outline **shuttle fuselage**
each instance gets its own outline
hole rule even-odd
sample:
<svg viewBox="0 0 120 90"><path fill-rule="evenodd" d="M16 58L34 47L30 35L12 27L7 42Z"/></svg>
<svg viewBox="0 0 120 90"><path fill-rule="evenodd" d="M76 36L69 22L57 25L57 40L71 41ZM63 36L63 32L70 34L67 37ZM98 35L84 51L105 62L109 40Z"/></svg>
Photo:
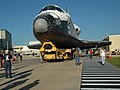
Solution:
<svg viewBox="0 0 120 90"><path fill-rule="evenodd" d="M88 41L80 40L78 37L80 33L81 32L79 27L77 25L73 24L73 23L69 14L59 7L55 5L50 5L43 7L43 8L35 18L33 22L33 32L36 38L42 43L45 41L51 41L54 45L55 43L56 47L61 48L71 48L80 47L81 49L88 48L96 47L96 45L98 46L109 45L110 43L111 42L98 41L100 42L96 41Z"/></svg>

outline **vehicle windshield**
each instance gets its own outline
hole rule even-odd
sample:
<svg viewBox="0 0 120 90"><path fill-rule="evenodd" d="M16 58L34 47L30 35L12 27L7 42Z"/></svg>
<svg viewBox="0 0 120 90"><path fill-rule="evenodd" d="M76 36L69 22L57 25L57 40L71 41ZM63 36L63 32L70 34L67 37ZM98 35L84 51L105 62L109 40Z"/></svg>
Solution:
<svg viewBox="0 0 120 90"><path fill-rule="evenodd" d="M60 8L53 5L48 5L50 6L47 6L40 11L40 12L48 10L56 10L60 12L62 12L64 11Z"/></svg>
<svg viewBox="0 0 120 90"><path fill-rule="evenodd" d="M51 44L47 44L43 47L46 49L52 49L52 45Z"/></svg>

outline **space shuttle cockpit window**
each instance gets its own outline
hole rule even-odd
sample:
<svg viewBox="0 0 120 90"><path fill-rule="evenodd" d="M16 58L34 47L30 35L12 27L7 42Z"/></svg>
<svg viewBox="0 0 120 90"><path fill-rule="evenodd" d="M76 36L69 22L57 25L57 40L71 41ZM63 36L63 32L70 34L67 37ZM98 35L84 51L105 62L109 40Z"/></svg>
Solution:
<svg viewBox="0 0 120 90"><path fill-rule="evenodd" d="M60 12L62 12L64 11L60 8L53 5L49 5L49 6L44 7L40 12L48 10L56 10Z"/></svg>
<svg viewBox="0 0 120 90"><path fill-rule="evenodd" d="M61 8L57 7L56 6L56 10L60 12L64 12L63 11Z"/></svg>
<svg viewBox="0 0 120 90"><path fill-rule="evenodd" d="M48 10L55 10L54 6L50 6L52 5L48 6L47 6L43 8L40 12Z"/></svg>

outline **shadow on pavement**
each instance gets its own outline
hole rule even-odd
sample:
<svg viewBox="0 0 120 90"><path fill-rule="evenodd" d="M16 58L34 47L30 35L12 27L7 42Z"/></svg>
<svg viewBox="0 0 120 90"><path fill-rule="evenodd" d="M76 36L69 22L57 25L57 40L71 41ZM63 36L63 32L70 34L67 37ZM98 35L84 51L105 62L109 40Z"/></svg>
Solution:
<svg viewBox="0 0 120 90"><path fill-rule="evenodd" d="M0 89L3 90L8 90L20 85L24 83L28 80L30 79L24 79L26 80L22 80L20 81L14 82L5 87L6 88Z"/></svg>
<svg viewBox="0 0 120 90"><path fill-rule="evenodd" d="M24 71L14 75L12 76L15 77L21 75L25 73L32 72L34 70L32 69L30 70Z"/></svg>
<svg viewBox="0 0 120 90"><path fill-rule="evenodd" d="M100 61L97 62L102 65L102 62Z"/></svg>
<svg viewBox="0 0 120 90"><path fill-rule="evenodd" d="M5 77L5 73L1 73L0 75L0 79L1 78ZM13 69L14 70L16 70L27 67L29 66L24 66L22 67L21 67ZM11 74L13 74L17 73L15 72L13 73ZM15 76L18 74L14 75ZM22 73L24 73L23 71ZM20 72L19 74L21 74Z"/></svg>
<svg viewBox="0 0 120 90"><path fill-rule="evenodd" d="M1 73L0 75L0 79L1 78L5 77L5 73ZM16 74L14 73L16 72L12 73L12 74Z"/></svg>
<svg viewBox="0 0 120 90"><path fill-rule="evenodd" d="M17 78L14 78L8 81L1 84L0 85L1 86L6 84L10 84L5 87L0 90L7 90L11 88L15 87L24 83L28 80L30 79L27 79L15 82L16 80L23 79L29 76L30 74L31 76L31 74L33 70L34 69L29 69L31 70L24 71L19 73L15 75L12 76ZM19 77L16 77L17 76Z"/></svg>
<svg viewBox="0 0 120 90"><path fill-rule="evenodd" d="M29 66L23 66L18 68L12 69L15 70L16 70L27 67Z"/></svg>
<svg viewBox="0 0 120 90"><path fill-rule="evenodd" d="M18 90L28 90L39 84L40 82L39 81L41 80L35 80L34 82L29 84L25 86Z"/></svg>

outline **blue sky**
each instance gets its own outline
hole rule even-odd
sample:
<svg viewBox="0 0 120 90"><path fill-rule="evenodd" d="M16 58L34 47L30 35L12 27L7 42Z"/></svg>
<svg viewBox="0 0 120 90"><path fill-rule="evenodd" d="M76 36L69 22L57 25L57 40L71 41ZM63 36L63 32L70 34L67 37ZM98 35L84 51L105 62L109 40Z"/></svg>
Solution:
<svg viewBox="0 0 120 90"><path fill-rule="evenodd" d="M24 45L28 43L29 41L33 41L36 40L33 34L32 29L32 23L35 17L41 9L44 6L48 4L55 4L59 6L64 9L66 9L67 6L69 6L70 12L70 14L74 23L78 25L81 29L80 39L95 40L100 40L104 38L105 36L113 34L120 34L120 0L0 0L0 28L2 28L6 29L10 32L12 33L13 43L13 45Z"/></svg>

